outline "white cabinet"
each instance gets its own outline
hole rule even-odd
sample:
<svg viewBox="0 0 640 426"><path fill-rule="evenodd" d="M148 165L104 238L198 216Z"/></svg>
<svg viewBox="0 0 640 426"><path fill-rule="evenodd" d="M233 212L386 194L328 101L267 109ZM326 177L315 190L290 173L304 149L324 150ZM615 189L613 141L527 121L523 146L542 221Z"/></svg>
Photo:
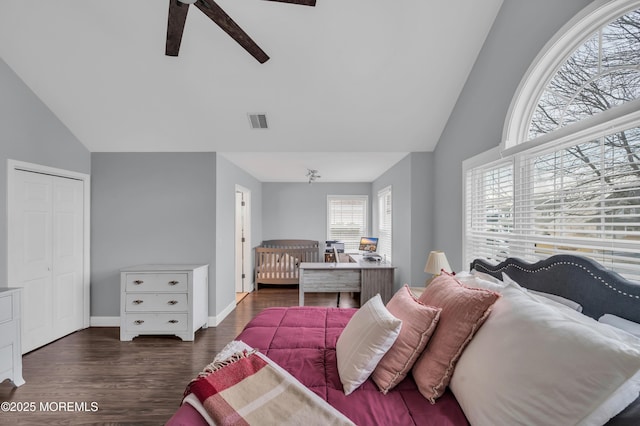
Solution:
<svg viewBox="0 0 640 426"><path fill-rule="evenodd" d="M195 332L201 327L206 329L208 322L208 265L143 265L121 269L121 316L120 341L129 341L139 335L175 335L186 341L193 341Z"/></svg>
<svg viewBox="0 0 640 426"><path fill-rule="evenodd" d="M20 315L21 304L20 297L21 293L19 288L0 288L0 382L8 379L12 381L15 386L20 386L25 383L22 374L21 330Z"/></svg>

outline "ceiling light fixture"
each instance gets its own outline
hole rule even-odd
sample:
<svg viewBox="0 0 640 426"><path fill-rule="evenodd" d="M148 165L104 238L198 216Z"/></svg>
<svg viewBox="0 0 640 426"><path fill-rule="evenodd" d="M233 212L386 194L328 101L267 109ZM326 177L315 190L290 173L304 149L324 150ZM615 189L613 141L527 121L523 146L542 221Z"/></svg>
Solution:
<svg viewBox="0 0 640 426"><path fill-rule="evenodd" d="M321 175L318 174L318 170L312 169L307 169L308 171L307 175L309 184L313 183L316 179L321 178Z"/></svg>

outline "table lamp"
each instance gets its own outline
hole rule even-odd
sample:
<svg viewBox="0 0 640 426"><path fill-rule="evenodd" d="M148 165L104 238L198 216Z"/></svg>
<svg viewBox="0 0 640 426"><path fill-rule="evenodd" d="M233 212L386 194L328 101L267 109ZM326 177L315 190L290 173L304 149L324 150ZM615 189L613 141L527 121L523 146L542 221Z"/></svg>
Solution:
<svg viewBox="0 0 640 426"><path fill-rule="evenodd" d="M429 273L434 275L429 282L434 278L440 275L443 270L447 272L452 272L451 268L443 251L430 251L427 262L425 267L424 272Z"/></svg>

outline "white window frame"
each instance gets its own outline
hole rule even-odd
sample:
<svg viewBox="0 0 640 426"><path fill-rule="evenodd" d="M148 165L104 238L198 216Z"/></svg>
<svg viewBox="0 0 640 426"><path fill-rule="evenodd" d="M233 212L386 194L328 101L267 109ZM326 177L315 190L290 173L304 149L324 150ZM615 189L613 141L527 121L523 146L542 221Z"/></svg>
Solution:
<svg viewBox="0 0 640 426"><path fill-rule="evenodd" d="M393 244L393 201L392 186L390 185L378 191L378 235L379 239L378 246L378 254L384 257L388 262L392 262ZM386 199L388 196L390 200L390 209L387 216L386 211ZM388 229L386 229L385 224L388 224ZM388 237L384 234L388 233Z"/></svg>
<svg viewBox="0 0 640 426"><path fill-rule="evenodd" d="M362 236L369 236L369 195L327 195L327 202L326 206L327 216L326 215L327 223L326 230L327 240L332 240L336 239L331 233L331 200L353 200L362 201L364 205L363 227L357 241L345 241L345 251L357 252L359 241ZM355 244L355 248L353 248L353 244Z"/></svg>

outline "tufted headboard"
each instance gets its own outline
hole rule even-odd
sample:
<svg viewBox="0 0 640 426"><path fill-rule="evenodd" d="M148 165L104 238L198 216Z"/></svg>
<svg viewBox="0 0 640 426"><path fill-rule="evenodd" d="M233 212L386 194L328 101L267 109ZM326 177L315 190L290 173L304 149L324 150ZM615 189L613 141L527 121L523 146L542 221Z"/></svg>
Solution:
<svg viewBox="0 0 640 426"><path fill-rule="evenodd" d="M554 294L570 299L582 305L584 314L596 319L606 313L613 314L640 323L640 283L630 281L616 273L605 268L595 261L584 257L572 255L556 255L535 263L531 263L515 258L509 258L498 264L493 264L483 259L476 259L470 264L471 269L489 274L501 280L503 272L523 287Z"/></svg>

